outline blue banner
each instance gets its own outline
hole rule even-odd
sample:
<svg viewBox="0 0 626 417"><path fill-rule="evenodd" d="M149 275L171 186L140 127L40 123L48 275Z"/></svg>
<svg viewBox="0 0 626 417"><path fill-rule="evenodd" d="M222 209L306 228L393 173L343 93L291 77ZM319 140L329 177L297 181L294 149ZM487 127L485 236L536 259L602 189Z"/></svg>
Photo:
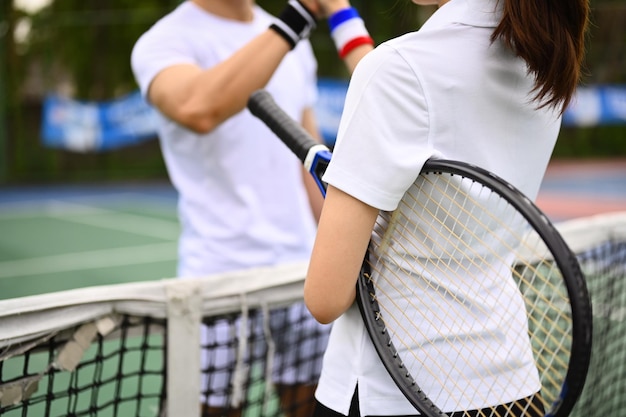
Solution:
<svg viewBox="0 0 626 417"><path fill-rule="evenodd" d="M565 112L563 119L563 125L568 126L585 126L608 125L622 124L626 123L626 86L595 86L593 87L582 87L578 89L570 105Z"/></svg>
<svg viewBox="0 0 626 417"><path fill-rule="evenodd" d="M111 150L135 144L156 137L156 113L145 101L138 91L121 98L108 102L86 102L69 99L54 95L50 95L45 99L43 107L43 119L41 135L44 145L79 152L93 152Z"/></svg>
<svg viewBox="0 0 626 417"><path fill-rule="evenodd" d="M116 149L135 144L156 137L157 114L145 101L139 92L135 92L119 99L108 102L83 102L57 96L46 97L43 110L42 139L46 146L80 152L96 152ZM598 86L579 88L563 117L563 126L590 126L626 123L626 86ZM318 83L319 95L315 110L321 135L328 145L334 145L348 85L348 81L331 79L320 79Z"/></svg>
<svg viewBox="0 0 626 417"><path fill-rule="evenodd" d="M335 142L341 116L344 104L348 86L348 82L342 80L326 79L320 79L318 82L318 100L315 107L315 113L321 135L323 139L327 144L332 146Z"/></svg>

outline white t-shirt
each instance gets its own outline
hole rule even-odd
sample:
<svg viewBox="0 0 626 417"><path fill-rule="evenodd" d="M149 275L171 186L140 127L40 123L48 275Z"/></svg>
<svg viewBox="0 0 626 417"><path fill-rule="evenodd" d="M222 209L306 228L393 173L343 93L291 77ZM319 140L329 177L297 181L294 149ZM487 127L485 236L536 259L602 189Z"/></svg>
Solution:
<svg viewBox="0 0 626 417"><path fill-rule="evenodd" d="M527 75L526 65L498 42L491 44L490 37L499 19L495 0L451 0L436 11L420 30L382 44L360 62L351 80L332 160L324 177L328 183L381 210L394 210L407 189L412 185L426 160L433 157L465 161L484 167L509 181L532 199L536 196L559 131L560 119L558 112L548 109L537 110L532 98L533 79ZM316 396L322 404L346 415L357 382L361 415L415 415L416 411L401 394L383 367L369 339L357 307L353 306L334 323ZM513 401L538 392L539 380L531 380L523 387L507 387L499 392L490 392L484 403L464 403L458 409L474 409ZM525 376L535 371L531 361L519 360L519 368L511 370ZM509 323L499 322L501 334L510 334ZM436 385L437 381L420 381L423 386ZM510 347L505 337L500 348L506 350ZM507 308L507 300L499 300L503 308Z"/></svg>
<svg viewBox="0 0 626 417"><path fill-rule="evenodd" d="M179 216L182 229L179 246L179 277L189 277L251 267L308 259L315 232L315 224L303 185L301 164L270 130L248 111L244 110L223 123L210 133L201 136L161 116L158 130L162 151L172 183L179 193ZM175 64L190 63L209 68L224 60L267 28L274 18L255 5L253 22L245 23L224 19L210 14L188 0L159 21L139 39L132 52L132 67L142 91L145 95L154 77L165 68ZM303 110L313 106L316 96L316 62L309 42L303 40L283 61L266 88L282 108L294 119L300 120Z"/></svg>

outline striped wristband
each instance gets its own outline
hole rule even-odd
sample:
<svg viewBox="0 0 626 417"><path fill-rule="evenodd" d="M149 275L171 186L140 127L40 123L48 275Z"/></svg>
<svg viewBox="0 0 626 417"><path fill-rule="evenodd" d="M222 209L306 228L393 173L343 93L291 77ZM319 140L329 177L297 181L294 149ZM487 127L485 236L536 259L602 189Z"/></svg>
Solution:
<svg viewBox="0 0 626 417"><path fill-rule="evenodd" d="M343 58L356 48L363 45L374 45L374 42L366 28L364 22L355 8L350 7L339 11L332 15L328 20L331 34L339 54L340 58Z"/></svg>
<svg viewBox="0 0 626 417"><path fill-rule="evenodd" d="M312 12L307 9L303 4L296 0L290 0L287 5L278 18L269 28L273 30L285 39L293 49L300 40L307 38L315 27L317 22L315 17Z"/></svg>

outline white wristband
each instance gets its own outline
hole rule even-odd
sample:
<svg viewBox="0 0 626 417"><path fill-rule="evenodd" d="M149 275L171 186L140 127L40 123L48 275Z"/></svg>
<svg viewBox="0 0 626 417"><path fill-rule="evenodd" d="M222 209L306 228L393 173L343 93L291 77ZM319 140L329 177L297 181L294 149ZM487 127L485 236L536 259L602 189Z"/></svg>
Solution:
<svg viewBox="0 0 626 417"><path fill-rule="evenodd" d="M370 37L369 33L366 28L363 19L359 18L353 18L344 22L338 26L332 31L331 36L338 51L340 51L353 39L365 37Z"/></svg>

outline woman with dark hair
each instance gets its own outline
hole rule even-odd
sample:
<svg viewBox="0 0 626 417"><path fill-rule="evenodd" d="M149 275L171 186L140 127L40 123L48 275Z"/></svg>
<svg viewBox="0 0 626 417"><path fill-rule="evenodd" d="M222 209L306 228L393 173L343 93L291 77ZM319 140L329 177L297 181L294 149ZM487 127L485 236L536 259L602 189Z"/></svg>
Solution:
<svg viewBox="0 0 626 417"><path fill-rule="evenodd" d="M429 158L453 159L475 164L506 179L533 200L536 196L560 129L561 117L579 82L589 13L588 0L412 0L419 5L438 5L438 9L419 30L385 42L362 57L356 66L349 87L333 157L323 179L329 184L305 284L305 303L315 318L322 323L334 322L316 395L318 403L314 416L402 416L418 414L389 378L370 341L355 302L355 283L379 212L394 210ZM512 339L494 337L493 357L481 361L471 372L526 382L498 385L472 399L460 399L445 388L446 380L419 381L448 397L455 408L443 410L454 415L541 416L544 412L535 404L540 385L531 352L511 352ZM345 38L366 37L359 15L342 0L318 0L329 19L332 34L340 50L345 50ZM468 318L471 331L480 332L490 318ZM494 308L519 315L511 300L501 299ZM511 335L510 323L495 323L494 334ZM443 336L438 343L448 343L451 352L456 350L454 338ZM527 337L524 329L513 329L514 337ZM416 340L423 347L431 340Z"/></svg>

